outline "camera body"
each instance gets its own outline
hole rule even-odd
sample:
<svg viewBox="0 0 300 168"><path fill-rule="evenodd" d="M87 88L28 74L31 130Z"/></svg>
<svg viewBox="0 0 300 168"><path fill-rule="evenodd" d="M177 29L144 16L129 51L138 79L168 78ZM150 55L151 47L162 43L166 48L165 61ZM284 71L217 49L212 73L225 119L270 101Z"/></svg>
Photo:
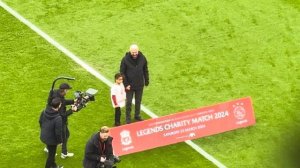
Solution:
<svg viewBox="0 0 300 168"><path fill-rule="evenodd" d="M99 91L91 88L88 89L88 90L84 92L78 91L77 90L74 94L76 101L75 100L74 104L77 108L77 111L81 110L82 108L86 107L87 103L90 101L95 101L95 97L93 96Z"/></svg>
<svg viewBox="0 0 300 168"><path fill-rule="evenodd" d="M113 160L107 160L104 162L99 162L96 167L99 168L115 168L118 166L114 165L121 162L121 160L118 156L114 155L113 158ZM104 156L103 156L104 158L106 157Z"/></svg>

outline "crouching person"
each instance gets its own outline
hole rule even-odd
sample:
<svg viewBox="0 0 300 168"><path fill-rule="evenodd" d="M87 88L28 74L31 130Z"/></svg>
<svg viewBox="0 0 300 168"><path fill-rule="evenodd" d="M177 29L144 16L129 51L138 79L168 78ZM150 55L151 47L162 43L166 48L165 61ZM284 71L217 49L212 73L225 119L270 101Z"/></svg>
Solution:
<svg viewBox="0 0 300 168"><path fill-rule="evenodd" d="M94 134L87 143L86 145L84 158L83 163L84 168L113 168L115 163L120 162L119 158L113 155L113 149L112 142L113 138L111 137L109 133L109 128L106 126L102 126L104 127L101 127L100 131Z"/></svg>

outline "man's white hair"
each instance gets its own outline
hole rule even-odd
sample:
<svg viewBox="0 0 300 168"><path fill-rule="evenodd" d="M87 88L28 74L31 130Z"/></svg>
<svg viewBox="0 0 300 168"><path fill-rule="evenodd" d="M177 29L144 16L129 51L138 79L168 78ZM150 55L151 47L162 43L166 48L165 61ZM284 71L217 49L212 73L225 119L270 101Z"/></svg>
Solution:
<svg viewBox="0 0 300 168"><path fill-rule="evenodd" d="M131 45L130 46L130 50L136 49L139 50L139 48L137 44L133 44Z"/></svg>

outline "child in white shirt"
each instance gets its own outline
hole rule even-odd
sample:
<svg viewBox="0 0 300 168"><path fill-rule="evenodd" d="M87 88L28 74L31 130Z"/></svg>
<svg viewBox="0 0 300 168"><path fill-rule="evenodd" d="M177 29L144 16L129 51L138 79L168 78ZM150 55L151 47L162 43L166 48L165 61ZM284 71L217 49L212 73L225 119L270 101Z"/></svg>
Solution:
<svg viewBox="0 0 300 168"><path fill-rule="evenodd" d="M121 73L117 73L116 75L115 73L115 82L111 88L111 94L112 106L114 107L115 111L115 126L120 126L121 124L120 120L121 114L121 108L125 106L126 94L125 89L123 83L123 76Z"/></svg>

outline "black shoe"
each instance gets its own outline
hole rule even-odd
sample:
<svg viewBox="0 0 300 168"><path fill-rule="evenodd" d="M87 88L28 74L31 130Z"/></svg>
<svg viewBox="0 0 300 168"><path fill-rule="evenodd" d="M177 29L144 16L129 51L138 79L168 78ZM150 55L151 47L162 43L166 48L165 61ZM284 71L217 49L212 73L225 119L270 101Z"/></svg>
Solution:
<svg viewBox="0 0 300 168"><path fill-rule="evenodd" d="M118 126L122 125L118 122L113 125Z"/></svg>
<svg viewBox="0 0 300 168"><path fill-rule="evenodd" d="M135 117L135 120L138 121L142 121L144 120L140 117Z"/></svg>

